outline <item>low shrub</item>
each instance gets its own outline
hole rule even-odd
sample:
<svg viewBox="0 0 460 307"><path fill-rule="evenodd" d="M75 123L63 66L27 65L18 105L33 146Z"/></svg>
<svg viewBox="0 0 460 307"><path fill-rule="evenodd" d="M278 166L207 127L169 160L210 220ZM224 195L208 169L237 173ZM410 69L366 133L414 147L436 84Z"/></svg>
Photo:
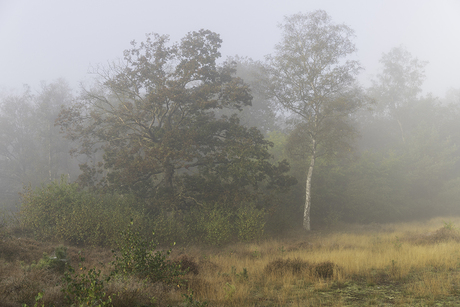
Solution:
<svg viewBox="0 0 460 307"><path fill-rule="evenodd" d="M223 204L216 203L212 205L206 205L191 211L185 219L187 226L187 237L192 241L200 243L205 243L212 246L221 246L237 240L247 242L261 239L264 233L265 225L265 214L264 210L258 209L252 204L247 205L243 204L238 208L231 208Z"/></svg>
<svg viewBox="0 0 460 307"><path fill-rule="evenodd" d="M460 242L460 232L454 228L448 227L443 227L433 232L418 234L409 234L402 238L403 240L416 245L424 245L437 244L443 242L453 241L456 242Z"/></svg>
<svg viewBox="0 0 460 307"><path fill-rule="evenodd" d="M177 258L174 262L176 264L180 266L180 270L187 273L191 273L195 275L199 275L199 266L195 260L191 257L189 257L186 255L181 255L181 256Z"/></svg>
<svg viewBox="0 0 460 307"><path fill-rule="evenodd" d="M325 261L327 262L323 262L315 264L313 267L314 272L317 277L324 278L329 278L333 277L334 272L334 268L337 266L335 264L329 261Z"/></svg>
<svg viewBox="0 0 460 307"><path fill-rule="evenodd" d="M64 273L62 291L65 295L65 299L70 306L112 306L112 297L106 294L105 284L110 281L110 276L101 275L101 271L94 268L87 270L83 263L85 261L84 257L81 257L81 261L78 267L78 272L71 266L67 264L68 271Z"/></svg>
<svg viewBox="0 0 460 307"><path fill-rule="evenodd" d="M34 260L31 265L26 265L22 262L22 266L24 270L43 269L52 270L60 273L64 273L66 265L69 262L67 258L67 248L63 246L58 246L55 250L54 255L49 256L45 251L42 257L36 264Z"/></svg>
<svg viewBox="0 0 460 307"><path fill-rule="evenodd" d="M296 258L294 259L277 259L268 263L264 270L266 274L272 274L281 276L288 273L296 275L309 274L317 277L324 278L329 278L333 277L334 271L336 265L329 261L313 264L303 260Z"/></svg>
<svg viewBox="0 0 460 307"><path fill-rule="evenodd" d="M301 274L307 272L311 266L309 262L296 258L294 259L277 259L272 261L267 264L264 270L266 274L283 275L287 273L296 274Z"/></svg>
<svg viewBox="0 0 460 307"><path fill-rule="evenodd" d="M22 195L22 203L20 213L22 223L24 227L32 230L36 238L41 240L62 241L75 245L109 246L113 245L119 232L129 221L131 216L138 222L142 220L142 214L134 209L135 198L129 196L109 195L101 195L79 190L77 183L69 184L64 177L60 181L56 181L33 190L28 187Z"/></svg>
<svg viewBox="0 0 460 307"><path fill-rule="evenodd" d="M121 237L117 243L118 247L118 251L113 250L115 260L111 263L114 267L113 274L134 274L148 279L152 282L162 282L168 284L180 284L182 281L180 277L185 274L180 268L178 264L166 259L170 255L171 250L164 252L159 250L155 251L157 244L142 237L140 233L141 229L135 230L132 219L127 229L121 232Z"/></svg>
<svg viewBox="0 0 460 307"><path fill-rule="evenodd" d="M232 221L232 214L227 210L220 208L217 205L208 211L204 211L198 223L201 227L204 233L204 240L207 244L215 246L220 246L229 243L232 237L233 229L231 221Z"/></svg>
<svg viewBox="0 0 460 307"><path fill-rule="evenodd" d="M178 211L161 211L153 216L150 220L148 224L155 230L155 237L159 244L163 245L167 245L171 242L176 242L180 244L184 244L189 242L189 236L186 229L184 220L182 212Z"/></svg>
<svg viewBox="0 0 460 307"><path fill-rule="evenodd" d="M253 203L249 205L240 207L236 214L236 227L238 234L238 238L240 241L247 242L261 239L264 233L265 225L265 214L264 210L257 209Z"/></svg>

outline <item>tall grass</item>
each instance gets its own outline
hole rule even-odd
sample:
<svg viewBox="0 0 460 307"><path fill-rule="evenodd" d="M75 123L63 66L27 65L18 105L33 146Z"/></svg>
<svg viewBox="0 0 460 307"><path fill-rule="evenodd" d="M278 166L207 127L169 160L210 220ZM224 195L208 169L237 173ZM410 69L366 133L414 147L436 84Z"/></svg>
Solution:
<svg viewBox="0 0 460 307"><path fill-rule="evenodd" d="M265 240L259 243L241 243L229 245L220 248L212 247L182 246L173 250L172 259L188 259L196 265L197 271L186 275L186 282L171 289L147 282L133 276L115 279L107 284L107 294L117 293L113 301L114 306L142 305L149 306L186 305L183 295L192 293L197 306L206 301L212 306L351 306L388 304L393 305L421 305L448 304L459 294L460 250L460 235L455 226L460 224L460 219L437 218L423 223L411 223L376 225L341 225L340 230L293 234L290 238ZM56 289L56 277L49 272L24 271L16 260L17 256L3 257L1 253L3 246L9 245L8 251L20 255L25 243L21 240L12 238L0 242L0 257L7 260L0 259L0 297L5 297L13 303L25 303L33 305L34 291L44 289L44 303L62 302ZM109 251L90 249L86 250L88 262L97 266L98 261L110 263ZM51 245L35 243L34 247L50 253ZM332 275L321 275L326 264L333 271ZM76 254L77 248L69 247L69 255ZM22 289L13 296L11 289ZM41 251L37 250L37 257L41 257Z"/></svg>

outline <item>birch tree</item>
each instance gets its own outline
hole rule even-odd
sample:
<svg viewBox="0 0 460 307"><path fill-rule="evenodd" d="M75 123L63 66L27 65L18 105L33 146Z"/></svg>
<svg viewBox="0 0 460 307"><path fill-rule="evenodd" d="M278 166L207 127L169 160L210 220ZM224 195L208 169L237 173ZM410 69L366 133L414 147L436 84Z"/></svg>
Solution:
<svg viewBox="0 0 460 307"><path fill-rule="evenodd" d="M325 11L321 10L305 14L300 13L285 17L284 23L280 25L282 32L281 42L275 46L275 54L268 56L266 68L268 77L266 90L269 98L297 118L299 123L297 132L301 132L305 145L303 149L309 158L309 164L307 168L303 225L306 231L310 230L311 186L315 162L319 156L330 153L333 146L329 145L336 143L345 136L343 126L347 125L350 115L360 107L364 101L361 91L355 84L355 79L361 68L359 62L355 60L347 59L357 50L353 42L354 30L343 24L334 24L331 19Z"/></svg>

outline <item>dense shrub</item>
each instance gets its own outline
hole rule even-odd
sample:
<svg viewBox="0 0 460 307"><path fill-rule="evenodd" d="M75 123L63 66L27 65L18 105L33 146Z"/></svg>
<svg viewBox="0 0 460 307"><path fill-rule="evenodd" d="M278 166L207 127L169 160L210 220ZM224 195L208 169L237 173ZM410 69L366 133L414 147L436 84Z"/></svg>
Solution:
<svg viewBox="0 0 460 307"><path fill-rule="evenodd" d="M120 230L133 218L136 224L148 225L144 230L147 234L154 228L157 242L163 245L172 242L176 242L184 244L192 242L220 246L237 239L246 242L259 239L264 235L265 221L265 214L264 210L256 208L253 204L236 206L229 206L217 203L210 205L199 206L189 210L179 211L159 211L148 216L143 214L136 204L136 199L129 195L105 194L98 194L78 189L78 184L71 184L63 179L40 187L34 190L27 188L23 194L20 215L23 227L33 232L36 238L42 240L60 241L75 245L114 246Z"/></svg>
<svg viewBox="0 0 460 307"><path fill-rule="evenodd" d="M155 239L159 244L163 245L167 245L173 242L184 244L191 241L187 231L186 224L183 213L179 211L161 211L158 213L149 220L148 224L151 228L155 230Z"/></svg>
<svg viewBox="0 0 460 307"><path fill-rule="evenodd" d="M199 224L204 231L204 241L209 244L219 246L227 243L231 240L233 231L232 222L232 214L223 208L218 208L216 205L212 210L205 212L201 216L201 221L200 219Z"/></svg>
<svg viewBox="0 0 460 307"><path fill-rule="evenodd" d="M20 214L23 226L32 230L37 238L44 240L56 240L78 245L83 244L104 246L113 244L120 230L133 218L138 221L142 219L140 213L134 209L135 200L130 196L110 195L101 195L79 190L77 184L69 184L63 179L43 186L34 190L28 189L22 195L22 202Z"/></svg>
<svg viewBox="0 0 460 307"><path fill-rule="evenodd" d="M238 240L246 242L261 239L264 233L265 225L265 214L264 210L258 209L252 204L240 207L237 212L236 227L238 234Z"/></svg>

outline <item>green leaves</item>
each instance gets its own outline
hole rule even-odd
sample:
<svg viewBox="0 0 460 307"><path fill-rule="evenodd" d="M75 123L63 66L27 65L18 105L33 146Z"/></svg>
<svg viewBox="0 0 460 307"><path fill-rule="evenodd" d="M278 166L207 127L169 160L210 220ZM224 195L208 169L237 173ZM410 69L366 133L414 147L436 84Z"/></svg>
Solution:
<svg viewBox="0 0 460 307"><path fill-rule="evenodd" d="M273 177L283 177L285 173L277 171L268 161L270 157L267 149L271 145L256 128L243 128L235 115L217 117L213 112L223 109L240 109L251 104L252 97L248 87L241 79L234 76L236 64L227 62L219 66L216 61L220 56L219 50L221 42L219 35L208 30L188 33L179 43L169 45L166 36L149 35L146 41L140 44L133 43L132 49L125 51L125 62L107 67L99 72L100 81L97 88L86 91L83 100L62 112L58 121L61 126L66 128L69 137L80 141L79 153L89 155L100 163L86 163L81 166L83 173L78 182L83 186L101 188L105 191L115 191L121 193L133 193L140 198L148 199L153 206L164 206L175 207L187 197L193 197L202 201L216 201L217 194L201 185L196 185L193 181L219 185L221 190L229 190L229 194L257 194L259 187L267 182L279 182Z"/></svg>
<svg viewBox="0 0 460 307"><path fill-rule="evenodd" d="M121 238L118 242L118 251L113 251L115 260L112 263L114 270L112 275L117 274L134 274L148 279L152 282L163 282L169 284L177 284L181 283L180 277L186 273L181 271L179 265L165 259L171 254L171 249L165 252L161 251L155 251L157 245L152 241L148 241L144 239L138 230L135 230L132 219L127 229L121 232Z"/></svg>
<svg viewBox="0 0 460 307"><path fill-rule="evenodd" d="M37 238L44 240L57 240L79 245L80 244L106 246L112 245L118 235L118 230L129 221L129 217L133 217L137 220L141 220L141 213L136 210L134 198L128 195L121 196L115 195L99 195L91 192L79 190L77 183L69 184L66 179L62 177L61 181L56 181L33 190L29 188L21 195L23 199L20 212L22 225L32 230Z"/></svg>
<svg viewBox="0 0 460 307"><path fill-rule="evenodd" d="M87 270L83 263L85 259L80 256L80 261L77 272L71 265L67 265L68 271L64 273L63 282L63 286L61 290L65 295L67 303L72 306L96 306L100 307L105 306L112 306L112 297L107 295L105 286L110 280L110 276L101 275L101 271L94 268Z"/></svg>

